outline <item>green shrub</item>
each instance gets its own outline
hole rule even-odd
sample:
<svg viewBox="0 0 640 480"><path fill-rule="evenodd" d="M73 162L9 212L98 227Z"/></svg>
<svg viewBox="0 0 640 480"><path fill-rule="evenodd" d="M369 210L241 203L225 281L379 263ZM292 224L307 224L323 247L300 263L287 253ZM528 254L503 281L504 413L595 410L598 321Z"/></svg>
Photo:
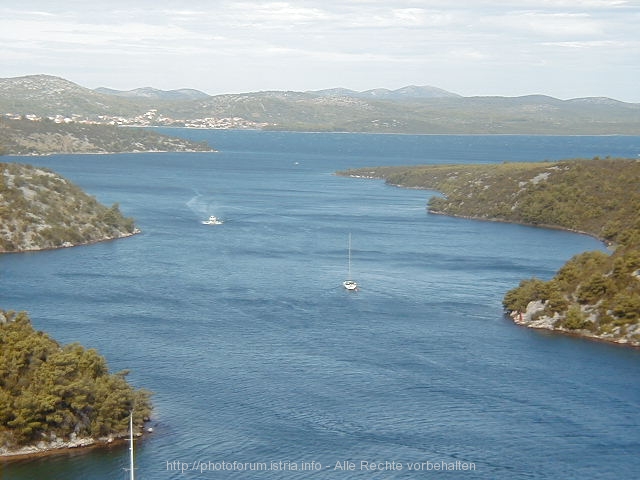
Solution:
<svg viewBox="0 0 640 480"><path fill-rule="evenodd" d="M565 318L562 324L565 328L575 330L579 329L583 329L590 323L585 318L579 307L572 305L568 310Z"/></svg>

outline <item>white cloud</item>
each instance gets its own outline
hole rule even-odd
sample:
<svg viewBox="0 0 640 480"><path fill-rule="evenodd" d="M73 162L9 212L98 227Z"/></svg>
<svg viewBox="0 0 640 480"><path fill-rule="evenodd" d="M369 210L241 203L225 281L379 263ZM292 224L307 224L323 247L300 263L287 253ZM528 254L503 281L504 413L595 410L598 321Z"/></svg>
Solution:
<svg viewBox="0 0 640 480"><path fill-rule="evenodd" d="M554 42L546 42L541 45L549 47L557 47L575 49L592 49L597 48L612 49L610 48L621 49L634 48L638 46L637 42L635 45L629 42L624 42L608 40L597 40L593 41L576 41Z"/></svg>
<svg viewBox="0 0 640 480"><path fill-rule="evenodd" d="M603 33L603 29L602 22L585 13L547 13L532 11L509 13L496 17L489 17L487 23L494 25L504 31L510 31L527 32L542 36L553 36L557 37L576 36L588 36L599 35Z"/></svg>
<svg viewBox="0 0 640 480"><path fill-rule="evenodd" d="M524 94L546 82L545 92L554 95L556 77L575 75L565 67L568 57L575 72L593 71L593 78L608 78L604 74L614 63L618 76L637 77L640 61L638 54L640 14L639 2L618 0L484 0L453 2L442 0L303 0L299 1L221 0L213 2L205 0L155 0L95 2L52 2L45 0L24 0L9 7L0 6L0 59L4 71L15 75L55 67L56 74L73 73L67 77L82 84L100 76L99 84L114 86L148 76L146 83L165 82L159 88L198 87L211 93L263 88L262 81L274 88L299 89L331 87L346 84L365 88L402 86L408 84L430 84L476 94L501 88ZM630 86L626 96L640 100L640 92ZM577 74L575 81L563 80L563 84L583 85ZM505 81L502 71L521 79Z"/></svg>
<svg viewBox="0 0 640 480"><path fill-rule="evenodd" d="M608 8L612 8L628 6L632 6L630 1L624 0L541 0L536 4L542 8L548 7L561 8L569 8L573 9L580 8L580 9L587 8L595 9Z"/></svg>

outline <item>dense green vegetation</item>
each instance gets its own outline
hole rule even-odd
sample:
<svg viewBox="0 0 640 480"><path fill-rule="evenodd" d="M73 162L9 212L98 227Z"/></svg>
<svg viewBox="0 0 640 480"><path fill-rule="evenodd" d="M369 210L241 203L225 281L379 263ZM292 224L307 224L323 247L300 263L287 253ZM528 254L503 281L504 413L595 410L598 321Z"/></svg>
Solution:
<svg viewBox="0 0 640 480"><path fill-rule="evenodd" d="M630 342L640 342L640 191L638 184L640 177L640 161L625 159L596 159L533 163L511 163L496 165L458 165L366 168L338 173L344 175L383 178L391 185L438 190L445 195L430 198L428 206L430 212L465 217L568 229L588 233L616 246L611 256L600 252L588 252L575 256L549 281L534 279L526 280L505 295L503 304L510 312L525 312L530 302L543 301L543 308L535 316L548 316L557 329L589 331L593 335L616 339L625 338Z"/></svg>
<svg viewBox="0 0 640 480"><path fill-rule="evenodd" d="M59 123L46 119L34 121L24 119L18 120L8 120L0 117L0 153L18 155L65 153L110 153L164 151L211 151L211 147L205 142L196 142L162 135L150 130L137 128L122 128L110 125L102 125L75 123Z"/></svg>
<svg viewBox="0 0 640 480"><path fill-rule="evenodd" d="M68 439L72 433L76 435L96 438L121 435L127 433L129 413L133 410L135 423L140 425L150 414L150 392L134 389L125 381L126 371L110 374L105 359L92 349L86 349L77 344L61 345L44 333L34 330L26 313L0 311L0 447L13 448L43 440L48 441L58 438Z"/></svg>
<svg viewBox="0 0 640 480"><path fill-rule="evenodd" d="M629 342L640 342L640 331L638 327L640 320L640 250L621 246L610 256L600 252L587 252L577 255L564 265L549 282L534 278L522 281L518 287L508 291L503 300L505 308L513 312L526 312L529 302L538 301L544 302L543 308L535 313L536 317L545 316L555 320L555 327L570 330L587 330L597 335L604 335L616 338L629 334Z"/></svg>
<svg viewBox="0 0 640 480"><path fill-rule="evenodd" d="M123 217L117 204L107 207L101 204L93 197L86 194L77 186L49 170L15 163L0 163L0 253L51 248L89 243L130 235L136 231L133 219Z"/></svg>

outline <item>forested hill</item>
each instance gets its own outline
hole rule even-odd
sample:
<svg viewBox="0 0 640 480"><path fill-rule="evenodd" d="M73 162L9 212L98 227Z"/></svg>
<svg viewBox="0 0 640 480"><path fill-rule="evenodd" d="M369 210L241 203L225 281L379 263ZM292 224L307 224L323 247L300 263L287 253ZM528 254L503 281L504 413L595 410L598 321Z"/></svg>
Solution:
<svg viewBox="0 0 640 480"><path fill-rule="evenodd" d="M137 232L133 219L124 217L121 213L118 204L108 207L101 204L93 197L88 195L68 180L47 169L14 163L0 163L0 253L47 249L78 245L113 239L132 235Z"/></svg>
<svg viewBox="0 0 640 480"><path fill-rule="evenodd" d="M587 233L616 245L615 253L588 252L571 259L550 282L537 279L526 280L505 296L504 305L516 322L532 327L566 331L617 342L640 345L640 190L637 185L640 174L640 161L627 159L597 159L534 163L510 163L491 165L452 165L364 168L337 173L344 176L383 178L390 184L405 187L437 190L445 195L430 198L429 212L472 218L568 229Z"/></svg>
<svg viewBox="0 0 640 480"><path fill-rule="evenodd" d="M83 445L105 438L123 436L128 432L128 417L133 410L135 425L142 425L150 414L151 408L149 392L132 388L125 379L127 372L110 373L105 359L92 349L86 349L77 344L61 345L44 333L34 330L26 314L0 310L0 456L4 455ZM23 445L32 445L31 449L19 450Z"/></svg>

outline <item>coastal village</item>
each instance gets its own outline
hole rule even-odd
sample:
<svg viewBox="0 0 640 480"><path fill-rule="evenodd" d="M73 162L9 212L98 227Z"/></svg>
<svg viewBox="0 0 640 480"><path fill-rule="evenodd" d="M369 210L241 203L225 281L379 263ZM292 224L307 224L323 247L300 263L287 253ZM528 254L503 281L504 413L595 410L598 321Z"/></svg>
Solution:
<svg viewBox="0 0 640 480"><path fill-rule="evenodd" d="M151 109L143 114L131 117L102 115L91 118L82 115L74 114L65 115L59 114L52 116L42 116L31 114L5 113L3 117L8 120L20 120L25 119L36 122L46 120L59 124L68 124L72 123L106 125L129 127L165 127L211 129L260 129L271 125L267 123L255 122L239 117L228 117L218 118L212 117L189 119L175 119L159 113L157 109Z"/></svg>

